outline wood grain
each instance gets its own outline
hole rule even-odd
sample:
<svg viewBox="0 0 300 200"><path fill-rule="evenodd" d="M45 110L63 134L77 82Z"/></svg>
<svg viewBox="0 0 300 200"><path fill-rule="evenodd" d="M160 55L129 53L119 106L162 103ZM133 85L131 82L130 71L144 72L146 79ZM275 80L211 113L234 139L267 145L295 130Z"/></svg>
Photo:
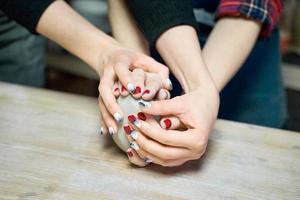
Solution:
<svg viewBox="0 0 300 200"><path fill-rule="evenodd" d="M163 168L155 165L144 168L137 168L129 164L127 157L112 144L110 139L99 135L98 110L97 99L50 91L0 83L0 199L128 199L250 199L300 199L300 134L298 133L266 128L251 125L219 120L211 137L206 155L201 160L190 162L180 167L172 168Z"/></svg>

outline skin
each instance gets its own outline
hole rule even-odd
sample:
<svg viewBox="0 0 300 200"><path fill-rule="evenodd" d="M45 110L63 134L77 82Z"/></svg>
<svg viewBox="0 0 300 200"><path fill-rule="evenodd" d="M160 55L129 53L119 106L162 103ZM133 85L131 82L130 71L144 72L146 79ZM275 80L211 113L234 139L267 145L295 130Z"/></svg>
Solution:
<svg viewBox="0 0 300 200"><path fill-rule="evenodd" d="M168 68L142 53L136 51L136 50L125 47L113 38L109 36L92 25L72 9L68 4L61 0L56 0L48 7L39 20L37 27L37 32L46 37L54 41L87 63L90 67L96 71L100 78L99 91L99 106L104 124L104 132L107 133L107 127L111 127L116 133L117 129L117 123L112 117L115 113L119 113L122 118L123 114L116 101L115 95L113 90L117 81L120 81L126 88L130 82L134 87L141 82L139 78L133 78L139 76L135 75L135 69L141 69L147 72L157 73L162 80L162 87L168 89L171 87L168 81L168 77L169 73Z"/></svg>
<svg viewBox="0 0 300 200"><path fill-rule="evenodd" d="M205 151L210 134L217 117L219 106L219 93L235 74L239 69L250 53L256 41L261 29L261 24L253 21L241 18L230 18L226 17L218 20L215 25L202 51L201 50L196 33L193 27L183 25L174 27L164 32L158 39L156 43L156 47L164 60L183 87L185 94L172 99L153 102L150 108L142 108L144 113L164 116L160 122L160 127L141 121L141 127L134 127L138 132L138 138L135 142L140 148L134 151L131 147L129 150L134 152L132 157L129 156L129 160L133 163L139 166L144 166L148 164L144 162L144 158L150 158L154 163L165 166L175 166L180 165L189 160L199 159ZM123 22L127 24L127 29L136 30L135 23L126 21L127 20L132 20L132 17L123 17L117 21L118 24L112 24L113 27ZM141 34L134 34L133 30L130 35L125 35L126 31L119 39L120 43L126 37L126 44L132 38L136 38L132 41L141 41L144 39L135 39ZM123 0L114 0L115 4L120 3L115 8L124 10L128 12ZM163 120L167 118L172 121L172 125L169 130L165 130ZM130 45L135 45L140 48L135 42ZM185 128L185 131L175 129Z"/></svg>

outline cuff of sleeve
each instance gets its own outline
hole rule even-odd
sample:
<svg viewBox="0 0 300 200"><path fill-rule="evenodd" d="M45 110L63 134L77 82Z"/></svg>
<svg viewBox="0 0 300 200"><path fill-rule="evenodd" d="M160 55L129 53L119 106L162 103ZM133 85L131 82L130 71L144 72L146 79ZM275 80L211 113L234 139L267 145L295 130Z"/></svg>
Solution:
<svg viewBox="0 0 300 200"><path fill-rule="evenodd" d="M197 31L198 27L193 11L192 3L188 1L182 1L166 0L162 1L158 0L142 0L144 1L136 0L129 0L128 4L140 28L149 42L150 48L154 48L156 42L160 35L169 29L176 26L183 25L189 25L194 27Z"/></svg>
<svg viewBox="0 0 300 200"><path fill-rule="evenodd" d="M262 24L262 28L260 33L260 37L265 38L270 36L278 21L282 6L280 0L269 1L267 0L253 0L255 1L247 0L243 1L237 0L221 0L220 4L218 8L216 16L216 20L225 17L241 17L255 21L256 21Z"/></svg>
<svg viewBox="0 0 300 200"><path fill-rule="evenodd" d="M7 11L5 13L8 17L14 20L18 23L23 26L27 29L33 34L37 34L36 29L36 27L38 23L40 18L44 12L53 1L54 0L37 0L33 1L23 0L10 0L7 6L6 5Z"/></svg>

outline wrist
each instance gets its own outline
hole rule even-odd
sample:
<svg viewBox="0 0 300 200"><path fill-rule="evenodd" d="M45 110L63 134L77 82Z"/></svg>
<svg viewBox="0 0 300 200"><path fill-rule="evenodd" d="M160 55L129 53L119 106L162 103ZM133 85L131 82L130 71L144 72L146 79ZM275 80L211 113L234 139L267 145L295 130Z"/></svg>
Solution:
<svg viewBox="0 0 300 200"><path fill-rule="evenodd" d="M99 38L99 40L97 44L97 51L95 52L90 52L92 53L94 57L93 60L93 64L91 64L91 65L100 77L103 75L103 72L105 64L109 62L111 55L118 50L122 49L121 45L115 40L112 38L108 38L105 40L102 39L104 38Z"/></svg>

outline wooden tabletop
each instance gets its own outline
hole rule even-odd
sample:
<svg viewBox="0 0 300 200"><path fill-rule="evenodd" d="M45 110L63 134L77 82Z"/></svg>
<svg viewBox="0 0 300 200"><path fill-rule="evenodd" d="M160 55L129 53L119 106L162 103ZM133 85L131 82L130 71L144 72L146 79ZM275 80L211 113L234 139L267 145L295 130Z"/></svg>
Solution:
<svg viewBox="0 0 300 200"><path fill-rule="evenodd" d="M165 168L153 165L145 168L137 168L129 164L126 155L118 150L111 142L110 137L100 137L99 132L98 107L96 98L92 98L18 86L0 82L0 199L123 199L165 199L210 199L300 199L300 133L279 130L220 120L216 124L214 132L210 138L207 153L201 160L190 162L182 166L174 168Z"/></svg>

